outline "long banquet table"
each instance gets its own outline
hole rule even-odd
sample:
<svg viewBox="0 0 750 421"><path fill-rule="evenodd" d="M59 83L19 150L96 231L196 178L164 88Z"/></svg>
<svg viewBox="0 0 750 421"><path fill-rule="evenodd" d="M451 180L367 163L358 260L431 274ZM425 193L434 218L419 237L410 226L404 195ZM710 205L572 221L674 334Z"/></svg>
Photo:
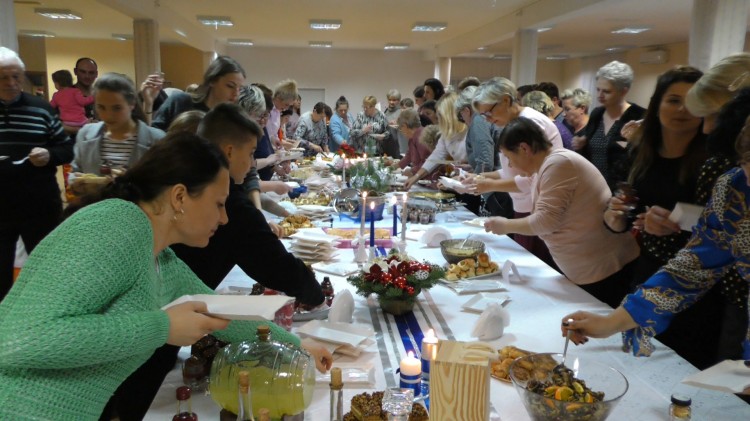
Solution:
<svg viewBox="0 0 750 421"><path fill-rule="evenodd" d="M564 342L559 325L563 315L579 309L605 313L610 309L522 248L508 237L484 233L483 229L460 223L476 216L463 209L438 214L438 224L448 229L454 238L464 238L468 235L485 242L492 259L500 264L509 259L517 265L522 280L513 282L503 281L512 300L505 307L511 315L511 320L502 337L489 343L498 348L509 345L537 352L561 352ZM621 350L620 335L604 339L592 339L585 345L569 349L569 359L577 355L598 360L621 371L628 379L629 389L609 419L614 420L667 420L670 395L680 393L692 398L693 420L729 420L750 419L750 406L733 395L684 385L679 381L698 370L668 348L658 343L655 353L649 358L637 358ZM393 316L382 313L374 296L368 299L355 295L354 323L372 326L376 333L376 343L357 358L335 355L335 364L373 368L375 383L367 385L349 385L343 390L346 411L354 394L397 386L396 368L405 354L404 347ZM480 314L463 312L460 306L470 299L472 295L458 295L448 288L438 285L420 295L414 313L422 331L433 328L439 338L463 341L476 341L469 335ZM513 385L492 379L491 384L492 420L529 420L528 416ZM145 420L168 420L175 411L175 389L182 384L180 371L178 366L168 375ZM329 387L327 381L317 381L312 404L305 412L305 420L329 420ZM206 394L193 395L192 407L202 421L219 419L219 408ZM445 262L438 248L429 248L418 241L408 241L407 253L415 258L441 264ZM253 281L236 267L225 280L222 286L237 285L248 287ZM318 278L329 276L337 292L351 287L344 278L319 273ZM353 251L345 248L338 259L344 261L353 259ZM357 226L354 222L335 220L333 226L342 227ZM408 224L410 232L427 229L428 225ZM376 227L391 227L391 219L387 215ZM181 358L187 358L190 350L186 347L181 352ZM305 323L296 321L295 327Z"/></svg>

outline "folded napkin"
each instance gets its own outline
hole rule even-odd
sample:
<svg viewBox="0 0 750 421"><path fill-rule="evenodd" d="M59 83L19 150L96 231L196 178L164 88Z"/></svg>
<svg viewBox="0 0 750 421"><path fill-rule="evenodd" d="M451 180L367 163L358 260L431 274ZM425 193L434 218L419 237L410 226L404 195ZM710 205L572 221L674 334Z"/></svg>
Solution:
<svg viewBox="0 0 750 421"><path fill-rule="evenodd" d="M682 380L682 383L697 387L716 390L731 393L740 393L750 386L750 369L746 366L744 361L726 360L700 372L688 376Z"/></svg>
<svg viewBox="0 0 750 421"><path fill-rule="evenodd" d="M354 302L352 294L348 289L345 289L337 293L333 301L329 311L328 320L332 322L352 323L352 319L354 308Z"/></svg>
<svg viewBox="0 0 750 421"><path fill-rule="evenodd" d="M446 240L452 238L450 232L446 228L438 226L434 226L429 229L421 236L420 241L425 244L429 247L439 247L441 241Z"/></svg>
<svg viewBox="0 0 750 421"><path fill-rule="evenodd" d="M503 265L502 270L502 274L503 278L506 282L513 283L520 283L524 281L517 268L514 262L508 259Z"/></svg>
<svg viewBox="0 0 750 421"><path fill-rule="evenodd" d="M491 340L499 338L503 335L504 327L508 326L510 321L510 314L498 303L490 303L486 308L476 323L472 331L471 335L481 340Z"/></svg>
<svg viewBox="0 0 750 421"><path fill-rule="evenodd" d="M374 341L370 339L366 339L357 347L347 344L337 344L312 338L305 338L305 344L314 344L324 348L332 354L340 354L357 358L364 350L372 345Z"/></svg>

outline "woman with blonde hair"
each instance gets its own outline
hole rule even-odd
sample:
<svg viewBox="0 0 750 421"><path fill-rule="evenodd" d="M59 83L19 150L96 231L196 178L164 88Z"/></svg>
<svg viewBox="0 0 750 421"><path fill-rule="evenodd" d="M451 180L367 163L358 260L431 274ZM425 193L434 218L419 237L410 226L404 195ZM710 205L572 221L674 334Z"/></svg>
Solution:
<svg viewBox="0 0 750 421"><path fill-rule="evenodd" d="M558 130L561 136L563 142L563 146L567 149L572 149L572 140L573 136L566 126L562 122L557 120L554 115L555 105L549 96L544 92L539 90L528 92L521 100L521 104L525 106L530 107L549 117Z"/></svg>
<svg viewBox="0 0 750 421"><path fill-rule="evenodd" d="M376 108L377 100L374 96L366 96L363 100L362 105L363 111L359 113L349 132L350 140L351 145L360 153L367 153L372 156L382 155L383 151L383 142L390 137L388 130L388 123L384 114Z"/></svg>
<svg viewBox="0 0 750 421"><path fill-rule="evenodd" d="M465 144L466 140L467 128L466 124L458 120L455 110L455 104L458 98L458 94L454 93L444 94L437 104L438 124L440 132L440 137L434 151L432 152L423 165L415 174L406 181L405 188L408 189L419 180L434 170L439 165L441 161L451 160L456 164L463 164L467 163L467 156Z"/></svg>

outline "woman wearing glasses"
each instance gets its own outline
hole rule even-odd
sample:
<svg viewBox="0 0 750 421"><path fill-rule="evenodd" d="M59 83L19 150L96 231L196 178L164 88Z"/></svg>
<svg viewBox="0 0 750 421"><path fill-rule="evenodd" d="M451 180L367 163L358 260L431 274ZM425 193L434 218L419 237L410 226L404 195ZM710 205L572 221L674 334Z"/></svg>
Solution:
<svg viewBox="0 0 750 421"><path fill-rule="evenodd" d="M531 108L522 106L516 98L517 88L510 80L500 77L495 77L481 84L473 100L473 105L477 112L489 122L499 127L504 127L519 117L523 117L532 121L540 128L551 145L552 149L563 148L563 143L559 131L548 117ZM529 215L532 209L531 187L533 179L533 173L526 174L513 167L506 156L501 153L500 158L500 170L483 173L482 180L469 180L468 184L475 186L475 193L480 194L497 191L509 193L512 199L516 218L521 218ZM537 237L518 233L512 237L518 243L552 267L557 266L551 257L544 242Z"/></svg>

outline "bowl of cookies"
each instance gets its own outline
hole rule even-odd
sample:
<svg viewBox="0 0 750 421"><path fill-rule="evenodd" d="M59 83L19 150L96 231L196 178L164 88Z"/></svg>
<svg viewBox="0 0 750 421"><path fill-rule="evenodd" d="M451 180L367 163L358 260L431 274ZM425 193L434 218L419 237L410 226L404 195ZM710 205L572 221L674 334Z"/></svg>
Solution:
<svg viewBox="0 0 750 421"><path fill-rule="evenodd" d="M485 245L482 241L474 240L453 239L449 240L445 240L440 242L441 253L448 263L453 264L457 264L466 259L475 259L481 253L485 252Z"/></svg>

